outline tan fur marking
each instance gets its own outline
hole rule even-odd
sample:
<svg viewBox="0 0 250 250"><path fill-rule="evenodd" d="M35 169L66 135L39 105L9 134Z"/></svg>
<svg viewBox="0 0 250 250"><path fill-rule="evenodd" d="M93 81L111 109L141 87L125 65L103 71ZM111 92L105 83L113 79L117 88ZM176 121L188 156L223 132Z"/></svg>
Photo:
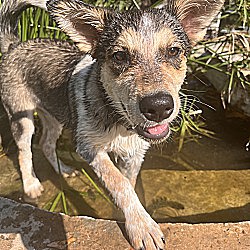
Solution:
<svg viewBox="0 0 250 250"><path fill-rule="evenodd" d="M124 31L121 34L117 40L117 45L120 46L125 47L131 52L137 52L144 56L145 60L154 60L156 52L161 48L165 48L168 46L172 45L177 39L176 37L172 32L170 28L163 27L160 31L156 33L150 31L146 34L139 32L136 31L131 28Z"/></svg>
<svg viewBox="0 0 250 250"><path fill-rule="evenodd" d="M180 88L182 84L186 74L186 68L187 70L186 64L187 60L185 56L183 55L180 56L181 60L181 64L179 69L176 69L169 64L167 63L163 63L160 68L161 68L161 72L164 77L164 82L166 82L168 84L168 88L175 88L179 91ZM169 86L170 84L171 86L171 87ZM167 89L167 86L165 86L166 87ZM168 90L169 92L169 89Z"/></svg>
<svg viewBox="0 0 250 250"><path fill-rule="evenodd" d="M177 97L177 96L186 74L186 58L184 55L180 57L182 60L180 69L176 69L169 63L164 63L158 67L160 71L153 70L155 69L152 66L152 71L145 72L144 70L138 67L133 69L136 78L135 80L137 88L137 94L141 96L142 96L158 91L163 91L165 90ZM156 81L158 74L162 76L162 80L159 85L159 82Z"/></svg>

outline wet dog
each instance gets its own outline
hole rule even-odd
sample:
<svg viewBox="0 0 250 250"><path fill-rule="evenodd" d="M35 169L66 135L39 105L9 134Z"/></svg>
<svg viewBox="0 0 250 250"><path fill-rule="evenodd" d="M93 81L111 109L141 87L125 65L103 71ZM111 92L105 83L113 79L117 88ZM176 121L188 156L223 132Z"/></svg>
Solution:
<svg viewBox="0 0 250 250"><path fill-rule="evenodd" d="M45 155L58 173L58 165L55 149L56 141L65 125L72 130L75 147L78 154L88 162L109 192L116 204L124 212L126 229L132 246L136 249L164 249L165 240L159 226L149 215L141 204L134 190L136 181L145 153L151 144L157 144L166 140L170 133L170 125L179 112L180 103L178 93L185 78L187 56L192 45L203 38L206 28L222 6L223 1L207 0L168 0L162 9L139 10L121 13L88 5L78 0L16 0L4 1L0 14L0 42L3 55L0 74L1 98L9 117L12 132L19 151L19 161L25 193L34 198L40 195L43 189L33 170L32 163L31 139L34 132L33 113L37 111L44 127L40 143ZM17 18L20 12L30 4L47 9L58 25L72 40L76 44L41 39L20 43L17 37ZM69 167L60 162L63 172L70 172ZM110 151L114 154L118 162L112 162L109 156Z"/></svg>

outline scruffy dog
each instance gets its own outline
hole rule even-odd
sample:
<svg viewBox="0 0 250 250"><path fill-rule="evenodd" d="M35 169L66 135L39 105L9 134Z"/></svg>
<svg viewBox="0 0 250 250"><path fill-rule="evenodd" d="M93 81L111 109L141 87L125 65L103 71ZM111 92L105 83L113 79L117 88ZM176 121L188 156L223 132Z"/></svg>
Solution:
<svg viewBox="0 0 250 250"><path fill-rule="evenodd" d="M0 73L1 99L8 114L13 135L19 151L19 163L23 180L24 192L31 197L38 197L43 189L33 170L32 163L31 140L34 132L33 113L37 111L43 126L43 132L40 143L45 155L58 173L58 164L55 151L56 143L64 125L72 130L76 151L88 162L109 192L116 204L124 212L126 229L132 246L136 249L163 249L165 243L164 236L158 225L143 208L134 190L136 179L146 152L150 145L163 142L170 134L170 124L178 114L180 103L178 93L185 78L187 56L192 45L204 37L206 28L223 4L223 0L168 0L162 9L139 10L121 13L87 5L79 0L5 0L0 11L0 36L1 50L3 54ZM42 39L20 43L17 37L17 22L20 12L30 5L35 5L48 10L61 29L72 39L75 45L69 43ZM108 155L111 151L119 161L113 163ZM61 162L62 171L68 172L69 168Z"/></svg>

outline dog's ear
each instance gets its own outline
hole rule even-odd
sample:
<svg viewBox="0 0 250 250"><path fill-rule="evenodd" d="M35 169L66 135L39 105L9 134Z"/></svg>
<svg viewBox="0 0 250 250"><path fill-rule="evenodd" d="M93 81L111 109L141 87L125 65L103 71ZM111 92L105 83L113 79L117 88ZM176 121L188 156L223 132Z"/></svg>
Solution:
<svg viewBox="0 0 250 250"><path fill-rule="evenodd" d="M99 8L85 4L81 1L75 0L49 0L47 3L47 7L49 12L54 19L62 30L76 43L80 50L86 53L92 53L98 40L100 32L103 30L105 17L108 12L106 9Z"/></svg>
<svg viewBox="0 0 250 250"><path fill-rule="evenodd" d="M166 7L171 9L171 12L175 14L177 18L181 23L184 29L190 40L191 44L195 45L194 44L199 41L205 36L207 27L215 17L218 13L222 6L223 6L224 0L166 0Z"/></svg>

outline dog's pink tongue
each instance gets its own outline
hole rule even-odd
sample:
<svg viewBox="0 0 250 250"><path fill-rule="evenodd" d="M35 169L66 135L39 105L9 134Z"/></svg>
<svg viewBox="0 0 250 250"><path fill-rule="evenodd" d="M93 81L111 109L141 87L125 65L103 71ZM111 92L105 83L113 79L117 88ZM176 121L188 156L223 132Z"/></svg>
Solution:
<svg viewBox="0 0 250 250"><path fill-rule="evenodd" d="M152 127L148 127L147 129L148 133L149 133L153 135L157 135L161 134L167 130L168 128L168 124L163 124L161 125L157 125Z"/></svg>

